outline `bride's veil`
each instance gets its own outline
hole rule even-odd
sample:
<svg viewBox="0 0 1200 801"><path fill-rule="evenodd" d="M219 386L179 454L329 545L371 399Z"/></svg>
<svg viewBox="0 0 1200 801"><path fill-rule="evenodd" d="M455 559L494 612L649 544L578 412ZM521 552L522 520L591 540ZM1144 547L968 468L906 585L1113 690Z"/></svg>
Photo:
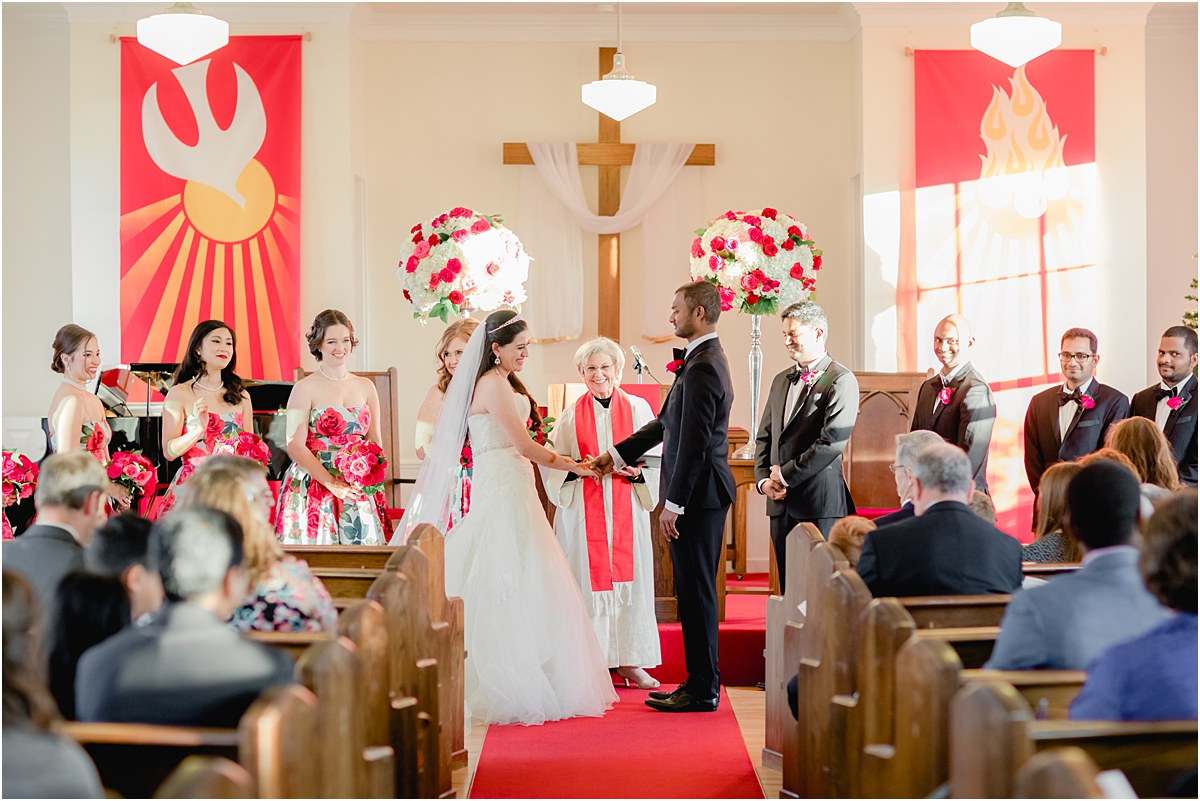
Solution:
<svg viewBox="0 0 1200 801"><path fill-rule="evenodd" d="M426 449L426 455L404 514L397 527L390 544L404 544L412 530L419 524L429 523L446 533L450 517L450 504L458 484L458 469L467 432L467 420L486 339L486 322L481 322L471 337L455 369L454 376L447 389L442 407L430 445Z"/></svg>

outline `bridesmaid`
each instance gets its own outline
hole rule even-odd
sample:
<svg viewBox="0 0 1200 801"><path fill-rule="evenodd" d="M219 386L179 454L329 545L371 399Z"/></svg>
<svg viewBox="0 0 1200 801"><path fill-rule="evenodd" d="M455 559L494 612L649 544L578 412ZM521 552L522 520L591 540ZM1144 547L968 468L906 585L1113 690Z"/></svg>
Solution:
<svg viewBox="0 0 1200 801"><path fill-rule="evenodd" d="M68 324L59 329L54 339L51 369L63 375L63 380L51 401L48 418L52 446L56 454L77 449L85 449L106 467L110 459L108 445L112 438L112 431L106 420L105 409L99 398L87 388L86 384L97 377L101 362L98 342L94 334L78 325ZM106 493L120 511L128 508L131 500L130 493L125 487L110 481L106 488Z"/></svg>
<svg viewBox="0 0 1200 801"><path fill-rule="evenodd" d="M231 328L218 319L200 322L193 330L181 363L173 376L173 385L166 396L163 409L162 448L168 462L182 457L184 461L165 494L156 516L166 514L176 504L178 490L199 464L211 453L214 439L218 436L254 430L251 400L242 380L236 373L236 336Z"/></svg>
<svg viewBox="0 0 1200 801"><path fill-rule="evenodd" d="M431 441L448 386L470 337L479 324L477 320L470 318L462 318L447 326L438 343L436 353L439 364L438 371L438 383L430 388L418 412L416 430L416 453L419 459L424 460L426 447ZM453 528L469 509L470 503L471 471L469 441L464 444L464 455L459 465L457 489L451 501L451 517L448 528Z"/></svg>
<svg viewBox="0 0 1200 801"><path fill-rule="evenodd" d="M383 491L370 497L329 472L339 447L364 438L382 446L379 422L379 399L372 381L349 373L347 362L357 342L349 319L339 310L325 310L317 315L307 336L310 351L319 363L318 370L295 384L287 406L287 451L294 461L282 480L277 511L276 534L283 544L385 545L392 532Z"/></svg>

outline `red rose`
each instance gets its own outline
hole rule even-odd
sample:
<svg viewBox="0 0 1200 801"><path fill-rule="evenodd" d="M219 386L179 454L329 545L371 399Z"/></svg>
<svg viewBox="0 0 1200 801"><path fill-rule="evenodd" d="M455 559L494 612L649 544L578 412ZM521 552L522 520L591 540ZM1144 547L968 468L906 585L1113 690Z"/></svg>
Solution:
<svg viewBox="0 0 1200 801"><path fill-rule="evenodd" d="M313 491L314 487L322 486L315 480L310 483L309 502L306 518L306 535L310 538L314 539L318 537L320 524L320 509L315 497L317 493Z"/></svg>
<svg viewBox="0 0 1200 801"><path fill-rule="evenodd" d="M447 262L446 267L452 271L456 276L462 269L462 264L460 259L456 258L450 258Z"/></svg>
<svg viewBox="0 0 1200 801"><path fill-rule="evenodd" d="M469 217L474 213L469 209L460 206L452 209L449 213L449 217Z"/></svg>
<svg viewBox="0 0 1200 801"><path fill-rule="evenodd" d="M780 245L781 248L786 251L790 251L794 249L795 245L794 241L790 238L786 238Z"/></svg>
<svg viewBox="0 0 1200 801"><path fill-rule="evenodd" d="M752 227L757 227L761 225L761 218L757 216L753 215L747 215L743 218L743 222Z"/></svg>
<svg viewBox="0 0 1200 801"><path fill-rule="evenodd" d="M761 242L763 237L762 231L758 228L752 226L749 231L749 237L752 242Z"/></svg>
<svg viewBox="0 0 1200 801"><path fill-rule="evenodd" d="M472 223L470 229L472 233L479 234L487 232L491 227L490 222L485 218L481 218Z"/></svg>
<svg viewBox="0 0 1200 801"><path fill-rule="evenodd" d="M99 426L95 426L89 438L85 447L89 452L94 453L101 451L104 446L104 432Z"/></svg>
<svg viewBox="0 0 1200 801"><path fill-rule="evenodd" d="M790 271L790 275L793 279L800 280L802 279L804 275L802 265L797 261L792 267Z"/></svg>
<svg viewBox="0 0 1200 801"><path fill-rule="evenodd" d="M732 309L733 302L736 297L736 293L732 290L724 287L718 287L721 300L722 311L728 311Z"/></svg>
<svg viewBox="0 0 1200 801"><path fill-rule="evenodd" d="M714 254L709 256L709 267L715 271L720 270L724 264L722 258Z"/></svg>
<svg viewBox="0 0 1200 801"><path fill-rule="evenodd" d="M419 265L419 257L414 255L409 257L405 267L407 273L411 273L415 272Z"/></svg>
<svg viewBox="0 0 1200 801"><path fill-rule="evenodd" d="M436 272L431 275L429 286L429 289L433 290L437 288L441 280L439 273Z"/></svg>
<svg viewBox="0 0 1200 801"><path fill-rule="evenodd" d="M224 429L224 422L219 415L211 412L208 416L206 431L206 437L214 437L221 434Z"/></svg>
<svg viewBox="0 0 1200 801"><path fill-rule="evenodd" d="M731 210L725 213L724 217L729 220L734 221L737 219L737 215Z"/></svg>
<svg viewBox="0 0 1200 801"><path fill-rule="evenodd" d="M758 277L752 272L742 276L740 283L741 287L747 291L752 292L758 288L760 283Z"/></svg>
<svg viewBox="0 0 1200 801"><path fill-rule="evenodd" d="M747 295L746 300L747 304L751 306L755 305L759 301L759 297L755 293L751 293Z"/></svg>
<svg viewBox="0 0 1200 801"><path fill-rule="evenodd" d="M427 243L432 247L438 245L441 241L440 237L436 234L432 234L427 238Z"/></svg>
<svg viewBox="0 0 1200 801"><path fill-rule="evenodd" d="M365 431L369 426L371 418L370 413L370 407L366 405L360 406L356 418L356 424Z"/></svg>
<svg viewBox="0 0 1200 801"><path fill-rule="evenodd" d="M332 408L326 408L318 418L313 428L319 436L330 437L342 433L344 429L344 424L343 419L339 412Z"/></svg>
<svg viewBox="0 0 1200 801"><path fill-rule="evenodd" d="M500 268L499 264L493 261L494 262L489 262L486 266L486 272L491 276L495 276L499 272Z"/></svg>
<svg viewBox="0 0 1200 801"><path fill-rule="evenodd" d="M424 238L422 233L417 233L413 236L411 241L415 244L422 242Z"/></svg>
<svg viewBox="0 0 1200 801"><path fill-rule="evenodd" d="M779 253L779 247L772 242L765 242L763 245L763 253L768 257L773 257Z"/></svg>
<svg viewBox="0 0 1200 801"><path fill-rule="evenodd" d="M736 238L732 238L726 241L726 248L731 251L736 251L739 244L738 240Z"/></svg>
<svg viewBox="0 0 1200 801"><path fill-rule="evenodd" d="M339 433L328 436L329 443L333 447L341 447L347 445L351 440L351 435L343 433Z"/></svg>
<svg viewBox="0 0 1200 801"><path fill-rule="evenodd" d="M792 225L787 229L787 233L792 236L803 238L803 233L798 226Z"/></svg>
<svg viewBox="0 0 1200 801"><path fill-rule="evenodd" d="M823 259L821 255L816 255L813 259L813 263L812 268L814 271L820 269L822 264Z"/></svg>
<svg viewBox="0 0 1200 801"><path fill-rule="evenodd" d="M431 244L425 241L420 241L414 249L412 257L419 260L427 256L430 252Z"/></svg>
<svg viewBox="0 0 1200 801"><path fill-rule="evenodd" d="M455 272L450 267L446 267L441 270L440 277L441 281L447 283L452 283L455 278Z"/></svg>
<svg viewBox="0 0 1200 801"><path fill-rule="evenodd" d="M469 235L469 231L466 229L460 229L451 233L451 239L456 242L463 242Z"/></svg>
<svg viewBox="0 0 1200 801"><path fill-rule="evenodd" d="M109 463L107 470L107 475L110 480L115 480L122 475L122 470L120 465L115 461Z"/></svg>
<svg viewBox="0 0 1200 801"><path fill-rule="evenodd" d="M703 256L705 252L703 249L702 242L700 237L696 237L693 241L691 248L691 254L693 258L699 258Z"/></svg>
<svg viewBox="0 0 1200 801"><path fill-rule="evenodd" d="M311 452L315 454L319 452L323 449L323 445L319 439L314 434L311 430L307 433L305 447Z"/></svg>
<svg viewBox="0 0 1200 801"><path fill-rule="evenodd" d="M775 220L777 215L777 210L773 208L767 207L761 211L762 216L770 219Z"/></svg>
<svg viewBox="0 0 1200 801"><path fill-rule="evenodd" d="M666 368L667 371L673 373L677 373L682 367L684 363L683 360L672 360L671 362L667 363Z"/></svg>
<svg viewBox="0 0 1200 801"><path fill-rule="evenodd" d="M453 305L461 306L465 299L464 295L459 291L456 290L449 293L448 298Z"/></svg>
<svg viewBox="0 0 1200 801"><path fill-rule="evenodd" d="M726 250L726 240L720 236L715 236L710 242L710 247L715 251Z"/></svg>
<svg viewBox="0 0 1200 801"><path fill-rule="evenodd" d="M410 229L410 233L419 233L422 228L422 224L418 223Z"/></svg>
<svg viewBox="0 0 1200 801"><path fill-rule="evenodd" d="M403 295L405 299L411 303L412 299L409 292L405 289L406 290L402 290Z"/></svg>

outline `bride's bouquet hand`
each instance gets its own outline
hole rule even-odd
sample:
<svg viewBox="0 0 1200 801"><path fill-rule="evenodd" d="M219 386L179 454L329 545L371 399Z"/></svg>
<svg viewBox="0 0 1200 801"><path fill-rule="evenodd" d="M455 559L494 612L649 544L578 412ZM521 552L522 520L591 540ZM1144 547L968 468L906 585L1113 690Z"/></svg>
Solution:
<svg viewBox="0 0 1200 801"><path fill-rule="evenodd" d="M362 499L363 495L362 491L356 488L339 478L334 478L327 486L327 487L334 496L343 501L356 502Z"/></svg>

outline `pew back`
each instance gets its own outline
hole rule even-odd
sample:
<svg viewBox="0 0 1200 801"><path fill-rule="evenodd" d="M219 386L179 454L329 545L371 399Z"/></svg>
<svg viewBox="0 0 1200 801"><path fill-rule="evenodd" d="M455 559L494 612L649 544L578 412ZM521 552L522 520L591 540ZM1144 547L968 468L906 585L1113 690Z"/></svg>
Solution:
<svg viewBox="0 0 1200 801"><path fill-rule="evenodd" d="M244 768L233 761L224 757L191 755L185 758L158 788L153 796L159 799L212 798L231 799L238 798L247 799L256 797L256 789L253 777Z"/></svg>
<svg viewBox="0 0 1200 801"><path fill-rule="evenodd" d="M320 762L312 757L322 748L318 738L318 701L311 691L297 684L270 688L256 700L242 717L238 727L239 761L255 778L260 798L315 798L320 790Z"/></svg>
<svg viewBox="0 0 1200 801"><path fill-rule="evenodd" d="M297 679L318 697L318 735L321 746L315 757L321 762L321 796L327 798L345 798L366 796L366 771L362 753L365 747L363 704L363 669L355 644L345 637L318 642L306 650L296 664Z"/></svg>
<svg viewBox="0 0 1200 801"><path fill-rule="evenodd" d="M284 552L306 562L310 568L350 568L382 570L395 549L393 546L299 545L283 546Z"/></svg>
<svg viewBox="0 0 1200 801"><path fill-rule="evenodd" d="M1095 779L1100 770L1095 763L1082 749L1075 747L1052 748L1034 755L1017 773L1014 798L1106 798Z"/></svg>
<svg viewBox="0 0 1200 801"><path fill-rule="evenodd" d="M900 602L912 617L919 629L999 626L1007 604L1011 599L1011 595L1003 594L962 596L917 596L900 598Z"/></svg>
<svg viewBox="0 0 1200 801"><path fill-rule="evenodd" d="M384 746L390 744L389 729L389 699L388 688L387 635L384 609L377 601L365 600L356 604L339 617L339 633L355 644L362 664L363 676L363 732L367 746Z"/></svg>
<svg viewBox="0 0 1200 801"><path fill-rule="evenodd" d="M948 735L946 722L949 718L950 703L958 686L958 675L963 665L953 647L943 639L923 638L918 633L901 646L896 661L896 721L897 739L893 770L894 793L900 797L926 797L944 782L948 774Z"/></svg>

